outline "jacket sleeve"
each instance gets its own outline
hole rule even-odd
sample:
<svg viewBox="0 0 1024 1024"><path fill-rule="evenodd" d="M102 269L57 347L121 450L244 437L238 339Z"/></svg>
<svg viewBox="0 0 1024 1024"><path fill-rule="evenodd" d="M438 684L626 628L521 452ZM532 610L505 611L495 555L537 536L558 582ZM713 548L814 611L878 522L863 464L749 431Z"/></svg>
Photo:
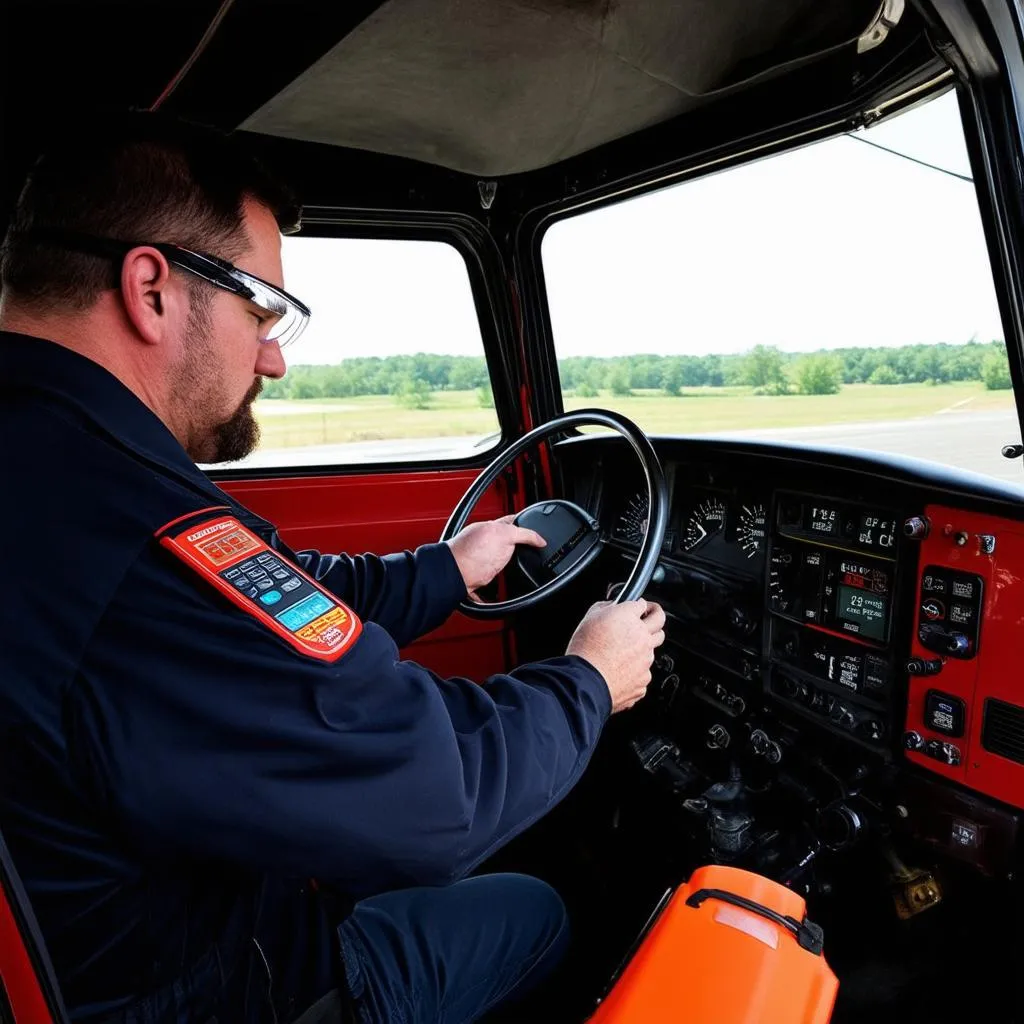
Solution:
<svg viewBox="0 0 1024 1024"><path fill-rule="evenodd" d="M362 619L380 624L401 647L442 624L467 595L465 584L449 545L442 543L425 544L414 550L384 556L331 554L326 555L310 550L290 553L279 540L275 546L291 557L319 582L352 608Z"/></svg>
<svg viewBox="0 0 1024 1024"><path fill-rule="evenodd" d="M395 643L379 625L366 622L359 640L337 661L329 664L301 654L254 618L228 602L183 567L165 565L157 553L141 558L129 573L95 635L76 679L70 718L82 771L131 840L162 856L170 849L266 870L332 879L357 897L413 884L441 884L457 879L552 808L580 778L611 710L607 686L598 671L577 656L532 663L478 685L462 678L440 679L416 663L400 661Z"/></svg>

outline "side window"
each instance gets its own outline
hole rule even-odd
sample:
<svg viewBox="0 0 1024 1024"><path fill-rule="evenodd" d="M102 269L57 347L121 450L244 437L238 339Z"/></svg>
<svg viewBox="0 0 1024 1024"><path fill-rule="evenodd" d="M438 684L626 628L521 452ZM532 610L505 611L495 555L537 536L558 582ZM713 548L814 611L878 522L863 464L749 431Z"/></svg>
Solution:
<svg viewBox="0 0 1024 1024"><path fill-rule="evenodd" d="M600 405L618 410L652 433L760 438L828 446L856 447L930 460L1020 482L1021 463L1002 458L1001 447L1020 438L1001 321L955 93L949 92L865 131L820 142L562 220L546 232L542 253L565 408Z"/></svg>
<svg viewBox="0 0 1024 1024"><path fill-rule="evenodd" d="M312 308L310 324L297 342L283 351L289 368L283 380L267 381L254 409L262 432L259 449L236 466L273 468L338 464L432 462L470 457L485 452L499 441L499 429L478 319L465 260L453 246L439 241L291 237L284 237L282 255L286 288Z"/></svg>

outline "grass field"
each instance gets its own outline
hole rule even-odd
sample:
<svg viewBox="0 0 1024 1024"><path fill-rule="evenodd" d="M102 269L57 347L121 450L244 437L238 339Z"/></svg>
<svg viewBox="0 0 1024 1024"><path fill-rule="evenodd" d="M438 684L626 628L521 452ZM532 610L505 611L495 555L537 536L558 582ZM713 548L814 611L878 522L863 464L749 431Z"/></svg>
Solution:
<svg viewBox="0 0 1024 1024"><path fill-rule="evenodd" d="M653 433L691 433L866 421L909 419L943 413L952 415L1013 407L1012 391L987 391L979 381L937 385L914 384L890 386L850 385L831 396L756 396L750 388L686 389L681 397L669 397L660 392L638 393L628 397L613 397L605 391L595 398L565 397L566 410L597 406L615 409ZM476 391L432 393L429 409L407 409L390 396L367 396L345 399L314 399L306 401L267 400L256 403L256 414L261 426L264 449L358 441L486 435L498 429L494 410L480 408Z"/></svg>

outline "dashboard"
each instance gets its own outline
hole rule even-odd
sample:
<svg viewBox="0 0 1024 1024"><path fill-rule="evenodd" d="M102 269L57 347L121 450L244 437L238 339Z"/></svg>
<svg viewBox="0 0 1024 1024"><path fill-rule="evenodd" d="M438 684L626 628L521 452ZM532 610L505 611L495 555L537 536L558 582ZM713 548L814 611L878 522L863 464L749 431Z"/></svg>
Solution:
<svg viewBox="0 0 1024 1024"><path fill-rule="evenodd" d="M797 762L810 749L832 774L882 779L893 794L926 783L928 804L942 812L917 816L912 825L950 853L987 867L995 836L1019 828L1017 809L1024 808L1024 683L1018 654L1024 630L1024 490L913 461L750 443L654 439L670 488L670 513L660 560L646 594L668 613L667 637L646 702L663 744L740 755L767 768ZM555 450L567 494L598 517L607 543L598 572L609 592L627 576L647 526L647 495L639 466L618 439L589 437L564 442Z"/></svg>

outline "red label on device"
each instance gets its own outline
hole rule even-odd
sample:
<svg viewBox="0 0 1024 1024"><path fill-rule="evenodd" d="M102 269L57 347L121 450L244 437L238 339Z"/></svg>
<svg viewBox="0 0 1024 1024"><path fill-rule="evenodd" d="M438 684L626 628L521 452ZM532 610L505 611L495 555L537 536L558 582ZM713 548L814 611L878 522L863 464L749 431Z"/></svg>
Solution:
<svg viewBox="0 0 1024 1024"><path fill-rule="evenodd" d="M346 605L230 515L219 514L207 520L196 520L202 513L173 521L156 533L160 543L241 609L261 622L300 653L327 661L337 660L356 642L363 628L360 620Z"/></svg>

